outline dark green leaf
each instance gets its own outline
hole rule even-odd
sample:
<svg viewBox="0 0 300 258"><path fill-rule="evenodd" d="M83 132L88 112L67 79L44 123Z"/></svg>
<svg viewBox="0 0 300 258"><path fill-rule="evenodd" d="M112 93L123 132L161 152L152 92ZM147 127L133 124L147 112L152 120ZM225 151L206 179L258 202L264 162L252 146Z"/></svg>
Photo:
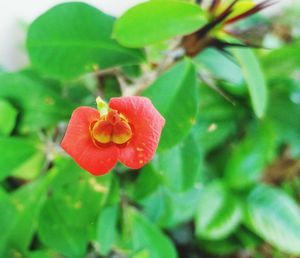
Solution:
<svg viewBox="0 0 300 258"><path fill-rule="evenodd" d="M189 59L185 59L184 61L179 63L169 71L164 74L148 89L144 93L144 95L150 98L155 106L166 119L166 124L161 137L160 146L161 149L166 149L175 145L183 139L187 135L191 128L195 124L195 120L198 110L198 105L199 101L197 87L198 86L197 81L195 68Z"/></svg>
<svg viewBox="0 0 300 258"><path fill-rule="evenodd" d="M115 26L113 35L122 45L130 47L141 47L176 36L189 34L195 31L201 27L206 23L205 15L202 9L197 5L175 0L158 0L154 1L150 1L137 5L130 9L122 16L118 19Z"/></svg>
<svg viewBox="0 0 300 258"><path fill-rule="evenodd" d="M238 251L241 247L237 242L236 239L227 239L227 238L223 240L214 240L216 241L208 240L199 240L199 246L204 249L210 253L217 255L219 257L226 257Z"/></svg>
<svg viewBox="0 0 300 258"><path fill-rule="evenodd" d="M143 60L143 55L140 51L127 49L121 46L111 39L112 28L114 22L114 18L87 4L78 2L60 4L52 8L35 20L29 29L27 40L27 46L30 58L34 66L46 74L52 76L64 79L74 78L84 73L90 72L100 68L101 69L120 65L137 63Z"/></svg>

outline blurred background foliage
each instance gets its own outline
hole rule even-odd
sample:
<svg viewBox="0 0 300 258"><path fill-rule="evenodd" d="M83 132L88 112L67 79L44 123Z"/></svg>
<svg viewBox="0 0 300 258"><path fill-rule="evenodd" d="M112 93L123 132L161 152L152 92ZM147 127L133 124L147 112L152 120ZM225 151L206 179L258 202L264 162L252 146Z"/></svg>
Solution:
<svg viewBox="0 0 300 258"><path fill-rule="evenodd" d="M258 13L231 25L228 20L259 6L251 1L238 1L226 12L232 1L190 1L155 0L134 7L121 17L116 19L84 3L67 3L55 7L40 16L29 27L26 45L32 65L19 72L10 73L0 69L0 257L7 258L109 257L114 258L129 257L133 258L262 257L300 257L300 136L300 58L299 3L271 16ZM167 121L157 153L152 162L139 171L131 171L120 164L110 173L101 177L94 177L82 170L58 147L74 108L85 105L95 107L94 99L99 95L108 101L110 97L134 94L148 96ZM266 7L270 1L265 1L261 7Z"/></svg>

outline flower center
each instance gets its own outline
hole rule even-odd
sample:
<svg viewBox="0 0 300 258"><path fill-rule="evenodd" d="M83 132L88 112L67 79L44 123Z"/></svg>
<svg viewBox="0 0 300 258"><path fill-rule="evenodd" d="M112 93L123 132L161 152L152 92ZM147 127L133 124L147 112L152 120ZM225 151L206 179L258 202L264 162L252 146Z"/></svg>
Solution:
<svg viewBox="0 0 300 258"><path fill-rule="evenodd" d="M96 141L103 144L106 144L111 142L117 144L123 144L130 140L132 137L132 130L128 122L125 118L125 117L120 114L115 110L110 110L107 115L104 116L99 119L94 125L91 132L92 136L94 139Z"/></svg>

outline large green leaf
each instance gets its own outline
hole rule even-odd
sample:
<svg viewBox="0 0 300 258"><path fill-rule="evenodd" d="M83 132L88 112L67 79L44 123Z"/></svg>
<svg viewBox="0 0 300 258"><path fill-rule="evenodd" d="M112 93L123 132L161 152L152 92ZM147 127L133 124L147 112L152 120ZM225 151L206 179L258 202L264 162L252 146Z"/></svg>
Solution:
<svg viewBox="0 0 300 258"><path fill-rule="evenodd" d="M78 2L66 3L58 5L49 10L34 21L28 30L27 45L29 55L34 67L51 76L66 79L72 78L99 68L101 69L120 65L137 63L143 60L143 55L140 51L127 49L121 46L112 39L111 36L114 18L87 4Z"/></svg>
<svg viewBox="0 0 300 258"><path fill-rule="evenodd" d="M255 113L258 118L262 118L266 112L268 97L267 87L264 75L258 60L252 49L243 48L245 49L237 48L231 51L236 58L241 67L245 80L247 84L250 95L253 108Z"/></svg>
<svg viewBox="0 0 300 258"><path fill-rule="evenodd" d="M8 102L0 99L0 135L9 135L13 129L15 125L16 121L17 113L16 109Z"/></svg>
<svg viewBox="0 0 300 258"><path fill-rule="evenodd" d="M149 255L145 257L154 258L176 258L177 256L176 250L171 241L153 224L149 220L136 210L132 209L128 209L126 216L128 225L127 226L129 230L132 243L132 247L134 251L147 250Z"/></svg>
<svg viewBox="0 0 300 258"><path fill-rule="evenodd" d="M45 201L47 185L51 179L51 175L50 175L18 189L15 193L14 191L11 196L7 196L6 200L0 199L0 212L1 216L0 225L1 230L0 241L0 257L13 257L13 253L22 253L27 250L31 242L34 233L38 225L38 218L42 205Z"/></svg>
<svg viewBox="0 0 300 258"><path fill-rule="evenodd" d="M4 73L0 75L0 97L9 100L20 112L20 120L18 126L19 130L23 133L27 133L29 131L34 131L38 129L56 124L59 120L67 119L75 106L67 100L61 97L57 92L56 88L46 82L43 82L38 78L27 73Z"/></svg>
<svg viewBox="0 0 300 258"><path fill-rule="evenodd" d="M246 222L258 235L282 251L285 252L296 255L300 255L300 210L296 202L281 191L268 186L261 185L252 190L247 199L245 212L246 214Z"/></svg>
<svg viewBox="0 0 300 258"><path fill-rule="evenodd" d="M204 239L213 240L218 240L223 239L232 233L236 229L240 222L241 218L241 210L238 202L236 198L229 193L227 191L221 182L217 181L205 187L201 192L198 202L199 202L195 220L196 226L196 232L197 236Z"/></svg>
<svg viewBox="0 0 300 258"><path fill-rule="evenodd" d="M176 36L189 34L195 31L204 25L206 21L205 15L199 6L181 1L173 0L158 0L154 1L150 1L137 5L130 9L122 16L118 19L115 25L113 36L122 44L129 47L141 47Z"/></svg>
<svg viewBox="0 0 300 258"><path fill-rule="evenodd" d="M273 159L276 152L276 136L272 125L266 122L264 123L250 125L247 132L245 139L238 144L234 146L229 158L226 164L225 169L225 179L228 184L231 187L235 189L242 190L252 185L258 181L261 177L264 169L267 164Z"/></svg>
<svg viewBox="0 0 300 258"><path fill-rule="evenodd" d="M203 158L201 150L198 144L197 144L193 135L189 135L183 142L167 151L162 153L157 156L154 162L154 166L157 172L162 175L165 184L172 188L176 190L181 191L187 190L195 186L201 167Z"/></svg>
<svg viewBox="0 0 300 258"><path fill-rule="evenodd" d="M42 154L39 148L39 142L32 140L23 138L15 137L10 137L8 138L4 137L0 137L0 180L1 180L10 175L17 169L24 165L24 164L34 156L38 154Z"/></svg>
<svg viewBox="0 0 300 258"><path fill-rule="evenodd" d="M191 128L195 123L195 119L198 112L198 105L199 101L197 87L198 86L197 81L195 68L189 59L185 59L184 61L179 63L170 70L157 79L158 80L144 92L144 95L150 98L155 106L166 119L166 124L161 137L160 146L161 149L166 149L175 145L183 139L187 135Z"/></svg>
<svg viewBox="0 0 300 258"><path fill-rule="evenodd" d="M90 232L94 233L98 215L109 191L110 179L110 175L96 178L80 168L70 159L65 158L61 158L55 161L56 166L53 171L55 177L50 186L51 194L47 200L45 205L42 210L39 222L39 226L38 233L41 240L45 245L54 249L69 257L80 257L85 254Z"/></svg>
<svg viewBox="0 0 300 258"><path fill-rule="evenodd" d="M69 257L81 257L85 254L87 246L88 240L88 231L84 228L76 225L70 226L65 224L65 221L61 214L63 213L66 208L64 208L64 202L62 207L59 207L58 202L56 202L52 199L49 199L43 208L41 213L38 231L39 237L44 244L56 250Z"/></svg>

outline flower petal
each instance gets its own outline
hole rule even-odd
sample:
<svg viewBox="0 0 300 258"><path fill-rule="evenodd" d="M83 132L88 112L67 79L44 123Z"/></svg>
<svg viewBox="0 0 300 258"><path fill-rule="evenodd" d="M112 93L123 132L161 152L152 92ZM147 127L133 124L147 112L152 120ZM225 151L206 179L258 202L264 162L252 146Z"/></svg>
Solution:
<svg viewBox="0 0 300 258"><path fill-rule="evenodd" d="M61 145L64 150L75 160L78 165L92 174L97 176L102 175L108 172L113 168L116 163L118 159L119 153L119 149L114 145L109 145L104 147L96 146L93 141L91 137L89 128L91 123L98 119L99 119L99 112L95 109L88 107L80 107L73 111L72 115L66 132Z"/></svg>
<svg viewBox="0 0 300 258"><path fill-rule="evenodd" d="M126 117L133 128L133 135L131 139L125 147L120 149L120 153L119 160L125 165L133 169L137 169L143 166L151 160L157 148L159 141L162 129L165 123L165 120L155 108L149 99L144 97L133 96L133 97L112 98L109 103L109 107L118 111Z"/></svg>

